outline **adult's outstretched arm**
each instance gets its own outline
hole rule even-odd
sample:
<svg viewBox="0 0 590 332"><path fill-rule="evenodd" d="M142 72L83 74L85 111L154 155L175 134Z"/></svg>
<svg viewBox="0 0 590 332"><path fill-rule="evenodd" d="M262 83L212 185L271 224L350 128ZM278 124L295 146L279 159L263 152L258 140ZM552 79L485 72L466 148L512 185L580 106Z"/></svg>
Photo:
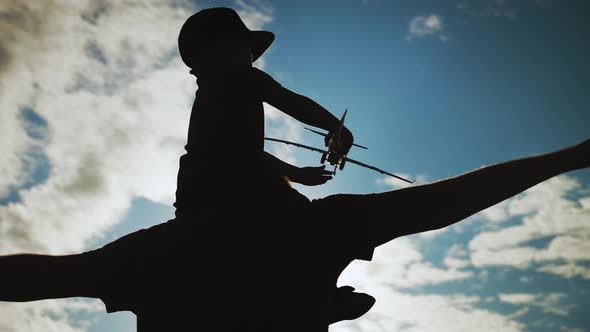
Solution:
<svg viewBox="0 0 590 332"><path fill-rule="evenodd" d="M400 236L443 228L460 221L476 213L494 205L550 178L566 172L590 167L590 139L579 144L554 152L526 158L513 160L480 168L458 176L431 183L373 195L374 204L371 205L374 210L380 210L388 207L395 217L395 222L381 219L374 233L377 237L384 236L376 241L378 246Z"/></svg>
<svg viewBox="0 0 590 332"><path fill-rule="evenodd" d="M57 256L30 254L15 254L17 255L0 256L0 301L15 302L23 302L49 299L73 297L98 297L96 280L92 277L96 275L94 266L88 266L84 254Z"/></svg>

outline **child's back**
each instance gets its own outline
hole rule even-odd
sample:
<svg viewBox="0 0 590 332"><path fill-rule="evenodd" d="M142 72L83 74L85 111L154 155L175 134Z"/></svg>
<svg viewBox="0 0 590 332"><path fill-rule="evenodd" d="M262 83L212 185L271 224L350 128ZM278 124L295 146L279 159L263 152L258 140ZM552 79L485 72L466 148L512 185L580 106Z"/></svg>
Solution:
<svg viewBox="0 0 590 332"><path fill-rule="evenodd" d="M262 101L268 88L279 84L263 72L250 66L228 66L224 68L216 68L200 74L197 82L199 86L192 110L186 148L187 153L181 157L178 178L175 207L181 212L213 199L240 200L263 194L262 189L270 186L280 190L289 190L288 184L277 174L270 174L264 171L264 117Z"/></svg>

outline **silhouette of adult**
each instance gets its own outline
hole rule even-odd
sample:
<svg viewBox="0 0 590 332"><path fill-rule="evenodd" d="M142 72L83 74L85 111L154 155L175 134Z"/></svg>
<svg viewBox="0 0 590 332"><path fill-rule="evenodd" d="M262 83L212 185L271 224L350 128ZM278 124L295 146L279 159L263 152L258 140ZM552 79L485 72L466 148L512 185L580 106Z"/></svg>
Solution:
<svg viewBox="0 0 590 332"><path fill-rule="evenodd" d="M336 288L337 277L353 259L371 259L374 248L401 236L446 227L558 174L590 166L590 140L552 153L487 166L459 176L427 184L383 193L363 195L342 194L311 201L290 186L289 181L310 185L324 184L330 177L322 167L295 167L263 151L264 123L262 102L266 102L302 122L334 133L340 121L317 103L284 87L252 64L272 43L274 34L264 31L249 31L235 11L228 8L210 8L196 13L184 23L179 36L179 48L182 59L196 77L198 86L191 115L185 155L181 156L176 197L176 216L173 220L129 234L101 248L76 255L58 256L25 254L0 257L0 301L23 301L80 296L101 298L109 312L128 310L138 314L138 331L158 331L215 329L219 331L267 331L279 329L289 331L327 331L330 323L359 317L373 306L374 299L367 294L355 293L351 287ZM354 139L350 131L344 127L342 153L348 152ZM389 219L391 209L395 209L396 220Z"/></svg>

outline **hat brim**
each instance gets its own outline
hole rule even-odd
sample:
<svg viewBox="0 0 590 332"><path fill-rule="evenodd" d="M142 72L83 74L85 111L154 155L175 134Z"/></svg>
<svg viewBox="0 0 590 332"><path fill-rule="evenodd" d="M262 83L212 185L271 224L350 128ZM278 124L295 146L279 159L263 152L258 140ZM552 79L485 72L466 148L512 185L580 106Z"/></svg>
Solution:
<svg viewBox="0 0 590 332"><path fill-rule="evenodd" d="M270 46L273 42L275 38L274 33L267 31L251 31L249 32L251 51L252 49L253 62L257 60Z"/></svg>

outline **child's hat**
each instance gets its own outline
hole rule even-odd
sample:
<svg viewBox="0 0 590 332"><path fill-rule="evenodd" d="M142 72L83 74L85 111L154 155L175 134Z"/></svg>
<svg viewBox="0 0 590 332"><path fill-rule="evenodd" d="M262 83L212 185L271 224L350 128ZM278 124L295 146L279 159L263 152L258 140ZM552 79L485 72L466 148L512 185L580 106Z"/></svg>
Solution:
<svg viewBox="0 0 590 332"><path fill-rule="evenodd" d="M259 58L272 43L275 37L272 32L264 31L253 31L249 30L239 16L233 9L221 7L216 7L202 10L194 14L186 20L182 27L178 38L178 42L180 54L183 61L187 66L191 67L191 58L200 47L205 47L209 42L225 35L241 35L249 40L253 56L253 61Z"/></svg>

